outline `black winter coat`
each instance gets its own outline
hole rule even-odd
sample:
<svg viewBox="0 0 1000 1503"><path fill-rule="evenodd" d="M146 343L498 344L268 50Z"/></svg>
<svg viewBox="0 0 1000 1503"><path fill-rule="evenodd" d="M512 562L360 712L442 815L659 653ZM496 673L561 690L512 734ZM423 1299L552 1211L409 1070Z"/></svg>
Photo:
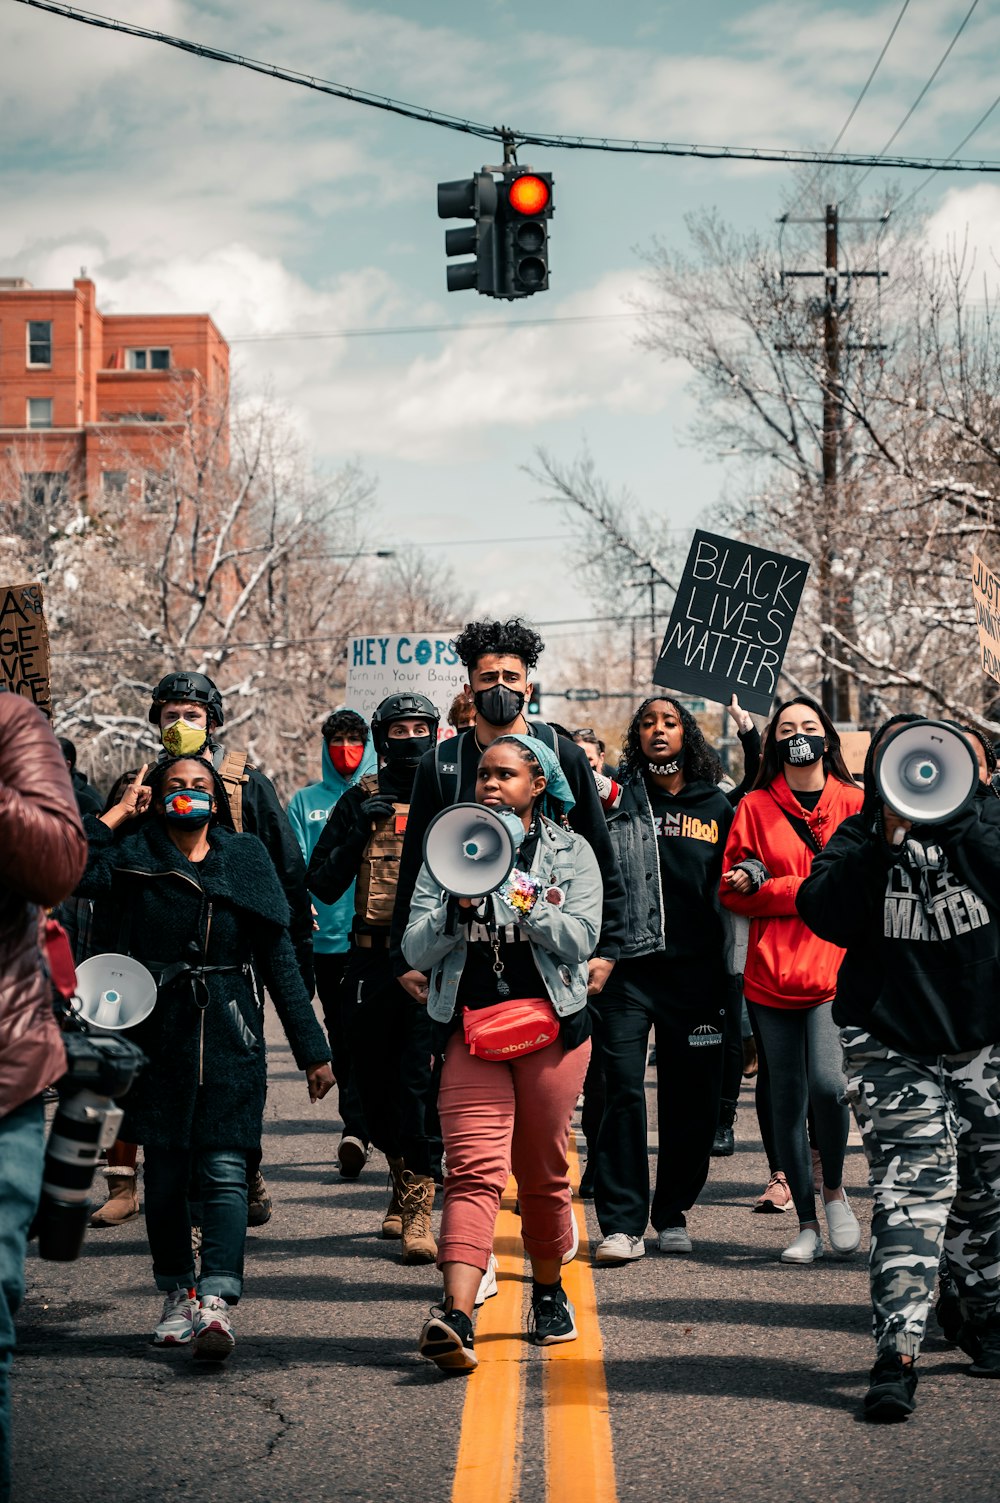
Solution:
<svg viewBox="0 0 1000 1503"><path fill-rule="evenodd" d="M169 1148L254 1148L259 1145L266 1087L266 1061L262 1014L250 972L251 964L270 994L299 1068L329 1060L330 1051L303 985L288 932L288 908L270 857L257 837L212 827L209 838L212 851L203 863L190 863L173 844L161 820L153 817L120 839L98 820L88 816L84 824L91 844L87 868L76 895L95 899L93 950L128 953L159 976L175 964L230 968L196 979L188 972L162 983L152 1015L125 1035L143 1050L149 1062L122 1102L125 1112L122 1140Z"/></svg>

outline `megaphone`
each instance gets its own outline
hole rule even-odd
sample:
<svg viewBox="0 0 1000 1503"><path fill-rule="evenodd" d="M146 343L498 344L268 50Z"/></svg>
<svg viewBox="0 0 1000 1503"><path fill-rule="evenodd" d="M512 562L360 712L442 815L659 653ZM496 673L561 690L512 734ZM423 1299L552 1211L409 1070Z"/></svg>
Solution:
<svg viewBox="0 0 1000 1503"><path fill-rule="evenodd" d="M946 820L963 809L973 797L979 780L978 763L969 741L952 726L937 720L918 720L896 732L884 745L875 768L876 784L882 799L893 813L914 823L935 824Z"/></svg>
<svg viewBox="0 0 1000 1503"><path fill-rule="evenodd" d="M115 1033L135 1026L149 1016L157 1000L157 984L149 970L132 957L114 953L103 953L89 958L78 967L76 992L80 1013L95 1030L102 1033Z"/></svg>
<svg viewBox="0 0 1000 1503"><path fill-rule="evenodd" d="M510 810L497 811L477 803L457 803L440 812L431 822L424 837L423 856L432 878L446 891L455 896L469 898L485 896L501 885L512 869L525 832L521 819Z"/></svg>

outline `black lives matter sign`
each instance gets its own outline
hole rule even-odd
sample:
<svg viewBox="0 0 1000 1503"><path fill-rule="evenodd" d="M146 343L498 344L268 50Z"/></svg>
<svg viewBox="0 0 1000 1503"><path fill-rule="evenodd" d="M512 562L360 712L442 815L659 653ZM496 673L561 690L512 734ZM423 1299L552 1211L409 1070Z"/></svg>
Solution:
<svg viewBox="0 0 1000 1503"><path fill-rule="evenodd" d="M17 693L32 700L51 719L49 652L41 584L33 583L14 586L0 586L0 690Z"/></svg>
<svg viewBox="0 0 1000 1503"><path fill-rule="evenodd" d="M654 676L657 685L727 704L735 691L745 709L766 716L777 691L777 681L808 570L808 563L700 530L695 532Z"/></svg>

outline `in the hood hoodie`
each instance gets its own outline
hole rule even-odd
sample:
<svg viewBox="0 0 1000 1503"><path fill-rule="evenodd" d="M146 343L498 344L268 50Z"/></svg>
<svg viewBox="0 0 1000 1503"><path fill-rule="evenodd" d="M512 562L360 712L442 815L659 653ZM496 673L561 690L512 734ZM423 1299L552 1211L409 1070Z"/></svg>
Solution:
<svg viewBox="0 0 1000 1503"><path fill-rule="evenodd" d="M295 793L288 807L288 816L307 865L332 810L344 793L366 775L377 773L378 760L370 734L361 763L349 779L343 778L333 765L325 740L322 749L323 781L309 784ZM319 927L313 933L313 949L318 954L346 953L354 912L354 888L353 884L335 903L326 904L313 897Z"/></svg>

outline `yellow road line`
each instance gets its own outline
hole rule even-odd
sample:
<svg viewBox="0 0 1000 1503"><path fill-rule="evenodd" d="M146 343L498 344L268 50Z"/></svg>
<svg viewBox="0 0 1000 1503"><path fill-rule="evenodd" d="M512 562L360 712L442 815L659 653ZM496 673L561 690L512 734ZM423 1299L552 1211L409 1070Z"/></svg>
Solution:
<svg viewBox="0 0 1000 1503"><path fill-rule="evenodd" d="M513 1209L517 1186L511 1177L497 1220L493 1249L498 1261L498 1295L485 1303L476 1320L475 1344L480 1367L464 1381L468 1384L463 1411L459 1449L452 1492L452 1503L513 1503L518 1489L522 1438L525 1348L522 1326L524 1258L520 1235L520 1222Z"/></svg>
<svg viewBox="0 0 1000 1503"><path fill-rule="evenodd" d="M544 1348L543 1392L546 1446L546 1503L616 1503L617 1495L608 1396L595 1289L589 1255L590 1250L583 1205L574 1201L574 1209L580 1234L580 1249L577 1258L563 1269L563 1285L576 1310L577 1341ZM570 1142L570 1182L579 1184L579 1166L575 1143Z"/></svg>

